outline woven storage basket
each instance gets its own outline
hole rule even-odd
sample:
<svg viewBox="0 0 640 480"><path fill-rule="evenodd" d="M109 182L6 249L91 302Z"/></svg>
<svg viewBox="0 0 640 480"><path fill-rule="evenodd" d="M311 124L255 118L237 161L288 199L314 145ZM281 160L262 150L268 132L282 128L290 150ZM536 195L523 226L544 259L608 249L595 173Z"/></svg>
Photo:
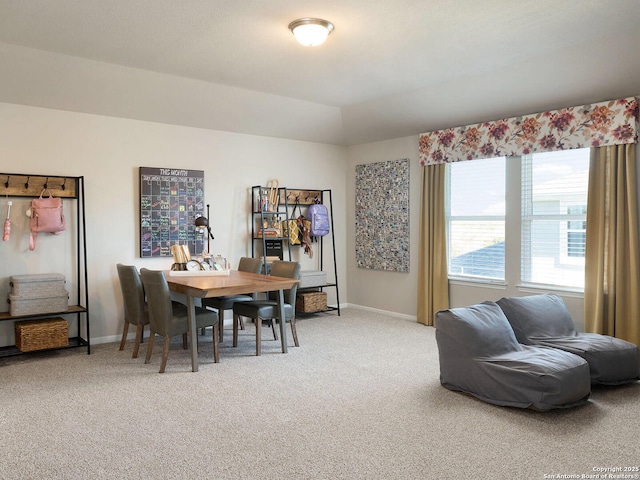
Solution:
<svg viewBox="0 0 640 480"><path fill-rule="evenodd" d="M20 351L25 352L62 347L68 346L68 321L61 318L53 318L49 319L19 321L15 323L15 342L16 346Z"/></svg>
<svg viewBox="0 0 640 480"><path fill-rule="evenodd" d="M11 293L16 296L40 296L47 297L65 292L65 275L52 273L52 274L15 275L10 277L10 284L12 288Z"/></svg>
<svg viewBox="0 0 640 480"><path fill-rule="evenodd" d="M41 314L65 312L68 310L68 293L64 289L62 293L58 293L54 295L42 296L23 296L9 295L10 311L11 316L37 315Z"/></svg>
<svg viewBox="0 0 640 480"><path fill-rule="evenodd" d="M327 296L326 292L307 292L303 293L298 293L296 301L296 310L299 312L308 313L326 310L327 306Z"/></svg>

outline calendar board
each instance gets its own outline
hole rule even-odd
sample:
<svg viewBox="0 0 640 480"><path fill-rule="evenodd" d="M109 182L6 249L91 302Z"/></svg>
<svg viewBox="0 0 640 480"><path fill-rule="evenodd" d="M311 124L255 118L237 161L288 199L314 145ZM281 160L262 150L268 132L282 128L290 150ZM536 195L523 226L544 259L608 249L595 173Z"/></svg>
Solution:
<svg viewBox="0 0 640 480"><path fill-rule="evenodd" d="M205 246L206 237L197 234L194 223L196 218L204 215L204 171L168 168L158 168L140 167L140 257L171 257L171 244L187 245L192 255L200 254Z"/></svg>

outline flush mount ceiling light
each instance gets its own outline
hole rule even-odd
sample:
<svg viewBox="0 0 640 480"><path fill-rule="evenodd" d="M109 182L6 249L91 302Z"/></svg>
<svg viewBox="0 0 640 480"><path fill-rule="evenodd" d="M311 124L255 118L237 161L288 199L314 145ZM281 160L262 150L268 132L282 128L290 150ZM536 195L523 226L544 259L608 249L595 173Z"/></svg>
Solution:
<svg viewBox="0 0 640 480"><path fill-rule="evenodd" d="M292 32L298 42L306 46L316 46L323 43L334 28L332 23L322 19L314 18L301 18L291 22L288 27Z"/></svg>

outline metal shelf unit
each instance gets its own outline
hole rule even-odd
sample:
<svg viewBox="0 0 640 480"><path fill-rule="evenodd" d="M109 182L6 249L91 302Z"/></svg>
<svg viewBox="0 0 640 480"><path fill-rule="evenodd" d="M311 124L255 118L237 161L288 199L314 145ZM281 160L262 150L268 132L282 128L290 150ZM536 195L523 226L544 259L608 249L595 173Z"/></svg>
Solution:
<svg viewBox="0 0 640 480"><path fill-rule="evenodd" d="M62 312L52 312L44 314L13 316L8 312L0 312L0 321L32 320L49 318L56 315L76 316L75 320L77 324L77 336L69 338L69 342L67 346L28 352L22 352L14 345L0 346L0 357L23 355L44 351L83 347L87 347L87 354L91 354L89 311L88 303L86 229L84 183L84 177L60 176L50 176L0 173L0 196L21 197L37 197L44 188L48 188L54 196L76 200L79 204L76 209L77 241L76 296L79 304L69 306L67 310ZM83 316L86 338L82 338L82 320Z"/></svg>
<svg viewBox="0 0 640 480"><path fill-rule="evenodd" d="M269 187L261 186L252 186L252 229L251 233L252 251L252 257L256 256L256 250L255 245L258 240L262 243L263 271L268 273L267 258L267 240L279 241L282 245L282 251L284 256L284 245L286 244L289 262L291 259L291 247L288 235L273 237L258 236L259 229L256 229L256 222L259 217L261 226L265 226L265 218L269 222L272 216L282 216L281 220L288 220L292 208L312 205L316 198L328 207L330 219L330 226L331 246L333 254L333 270L334 282L328 282L323 285L305 288L299 288L298 292L322 291L326 288L335 288L337 307L327 306L326 310L312 313L319 313L327 311L336 311L340 316L340 308L337 266L335 255L335 240L333 214L333 203L330 189L319 190L307 189L291 189L283 187L278 188L278 207L270 211L268 196ZM324 271L324 257L325 237L318 237L320 264L320 270ZM262 209L266 205L266 210Z"/></svg>

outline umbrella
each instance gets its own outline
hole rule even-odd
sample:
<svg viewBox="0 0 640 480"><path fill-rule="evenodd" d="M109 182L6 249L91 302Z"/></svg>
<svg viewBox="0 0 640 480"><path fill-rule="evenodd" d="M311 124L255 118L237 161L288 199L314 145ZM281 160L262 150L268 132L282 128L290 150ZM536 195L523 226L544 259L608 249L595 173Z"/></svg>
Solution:
<svg viewBox="0 0 640 480"><path fill-rule="evenodd" d="M8 241L9 239L11 227L10 214L11 207L12 205L12 201L7 201L8 209L7 213L7 217L4 223L4 226L3 241Z"/></svg>

